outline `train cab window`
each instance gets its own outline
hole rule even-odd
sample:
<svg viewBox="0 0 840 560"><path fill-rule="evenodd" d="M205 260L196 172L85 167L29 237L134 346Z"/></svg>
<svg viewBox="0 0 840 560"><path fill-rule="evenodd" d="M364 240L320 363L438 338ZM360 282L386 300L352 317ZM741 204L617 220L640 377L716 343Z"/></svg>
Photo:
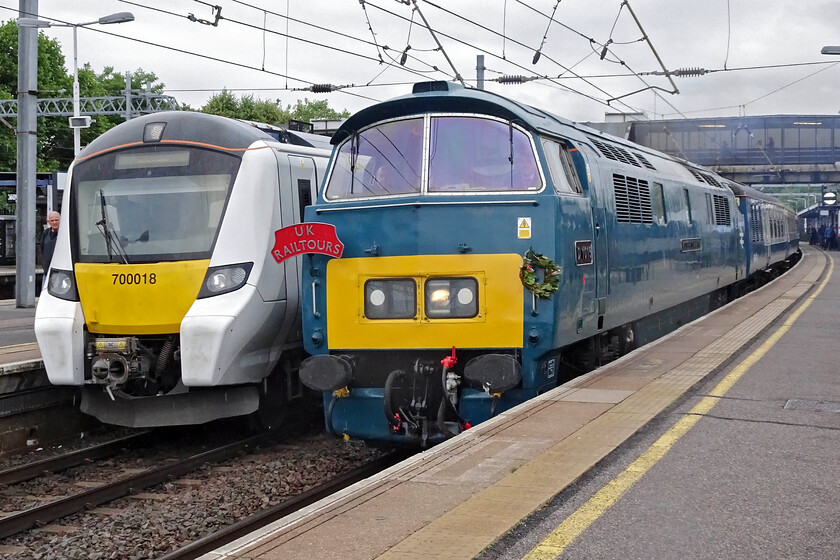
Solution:
<svg viewBox="0 0 840 560"><path fill-rule="evenodd" d="M662 183L653 182L651 191L652 205L652 211L657 222L661 225L667 224L668 220L665 204L664 192Z"/></svg>
<svg viewBox="0 0 840 560"><path fill-rule="evenodd" d="M335 200L418 193L421 185L424 118L411 118L382 123L355 134L341 145L337 153L324 195L327 200Z"/></svg>
<svg viewBox="0 0 840 560"><path fill-rule="evenodd" d="M478 117L432 117L429 134L429 167L428 192L433 193L482 191L486 192L539 191L543 186L530 136L510 122Z"/></svg>
<svg viewBox="0 0 840 560"><path fill-rule="evenodd" d="M582 188L573 163L569 149L567 144L546 139L542 139L542 143L553 182L555 191L561 194L578 194L582 193Z"/></svg>
<svg viewBox="0 0 840 560"><path fill-rule="evenodd" d="M79 163L74 170L70 221L76 241L73 251L80 262L145 262L209 258L230 190L241 162L239 157L215 150L178 146L145 146L105 154Z"/></svg>

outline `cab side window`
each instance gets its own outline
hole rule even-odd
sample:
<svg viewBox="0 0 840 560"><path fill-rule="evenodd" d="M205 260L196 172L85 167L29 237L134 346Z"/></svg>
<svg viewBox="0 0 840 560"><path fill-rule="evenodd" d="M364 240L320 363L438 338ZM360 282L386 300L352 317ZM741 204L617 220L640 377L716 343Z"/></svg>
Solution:
<svg viewBox="0 0 840 560"><path fill-rule="evenodd" d="M554 185L555 191L561 194L582 194L582 189L567 143L544 139L543 138L542 143Z"/></svg>

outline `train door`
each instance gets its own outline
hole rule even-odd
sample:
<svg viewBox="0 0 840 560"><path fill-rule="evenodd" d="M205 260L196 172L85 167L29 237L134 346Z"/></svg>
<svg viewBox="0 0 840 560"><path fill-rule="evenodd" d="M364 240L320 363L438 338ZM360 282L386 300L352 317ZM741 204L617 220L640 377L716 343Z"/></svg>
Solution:
<svg viewBox="0 0 840 560"><path fill-rule="evenodd" d="M288 181L280 180L281 215L284 227L303 222L304 207L312 204L316 194L317 180L315 160L311 157L288 154ZM299 341L301 337L300 294L300 280L302 268L309 258L306 254L295 258L284 261L285 269L285 278L288 307L296 309L295 313L286 313L286 322L284 328L289 327L289 341Z"/></svg>
<svg viewBox="0 0 840 560"><path fill-rule="evenodd" d="M599 331L603 326L604 316L607 310L607 297L609 293L609 259L607 215L603 198L603 189L598 188L602 180L599 166L590 163L591 155L585 153L586 167L586 177L589 189L589 197L592 215L592 258L594 266L594 273L591 286L594 309L598 323L597 327ZM587 282L591 279L587 278Z"/></svg>

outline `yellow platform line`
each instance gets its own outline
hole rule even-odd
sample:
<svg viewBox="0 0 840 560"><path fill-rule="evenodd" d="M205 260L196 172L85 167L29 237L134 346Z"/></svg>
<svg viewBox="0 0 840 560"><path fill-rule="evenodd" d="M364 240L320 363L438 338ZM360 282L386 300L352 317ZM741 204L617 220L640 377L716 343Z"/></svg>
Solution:
<svg viewBox="0 0 840 560"><path fill-rule="evenodd" d="M3 346L0 346L0 351L8 350L35 349L39 348L37 342L29 342L27 343L22 343Z"/></svg>
<svg viewBox="0 0 840 560"><path fill-rule="evenodd" d="M826 277L812 295L807 298L761 346L739 364L719 382L717 386L638 458L556 528L541 542L522 558L525 560L552 560L558 556L584 531L602 515L653 466L670 450L673 445L695 425L703 415L707 414L712 408L745 373L766 354L793 325L824 289L832 275L834 264L833 259L829 256L830 265Z"/></svg>

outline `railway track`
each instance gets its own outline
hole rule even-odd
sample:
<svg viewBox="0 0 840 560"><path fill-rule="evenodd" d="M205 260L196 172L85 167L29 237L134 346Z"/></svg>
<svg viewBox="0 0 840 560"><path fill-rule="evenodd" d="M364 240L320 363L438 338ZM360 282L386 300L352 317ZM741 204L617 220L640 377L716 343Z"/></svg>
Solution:
<svg viewBox="0 0 840 560"><path fill-rule="evenodd" d="M13 558L84 557L94 552L102 557L137 558L193 558L385 468L402 457L368 449L360 442L345 442L327 437L311 426L291 431L265 433L178 458L157 458L157 465L107 482L106 471L136 471L119 463L124 450L150 447L150 455L161 438L158 432L143 433L89 449L0 472L0 504L24 504L23 511L11 512L0 518L0 559ZM52 499L28 495L30 486L54 487L56 477L71 490L62 487ZM30 501L46 501L28 508ZM84 468L92 469L75 479Z"/></svg>
<svg viewBox="0 0 840 560"><path fill-rule="evenodd" d="M272 441L276 436L270 433L257 435L184 458L176 463L146 470L82 492L48 502L2 518L0 522L0 538L4 538L38 525L42 525L88 508L102 504L186 474L206 463L219 462ZM46 465L48 471L54 472L82 464L88 460L115 455L126 445L123 439L88 450L50 459L46 460L44 465L38 463L12 470L7 476L11 480L27 480L37 477L36 471L43 472ZM60 466L65 461L69 466Z"/></svg>
<svg viewBox="0 0 840 560"><path fill-rule="evenodd" d="M152 443L151 432L142 432L79 450L8 468L0 471L0 486L15 484L36 478L46 473L55 473L93 461L116 455L125 449L135 449Z"/></svg>
<svg viewBox="0 0 840 560"><path fill-rule="evenodd" d="M226 527L158 558L158 560L192 560L199 557L254 531L274 521L294 513L315 502L379 472L393 465L407 457L407 452L393 451L377 459L273 507L267 509Z"/></svg>

